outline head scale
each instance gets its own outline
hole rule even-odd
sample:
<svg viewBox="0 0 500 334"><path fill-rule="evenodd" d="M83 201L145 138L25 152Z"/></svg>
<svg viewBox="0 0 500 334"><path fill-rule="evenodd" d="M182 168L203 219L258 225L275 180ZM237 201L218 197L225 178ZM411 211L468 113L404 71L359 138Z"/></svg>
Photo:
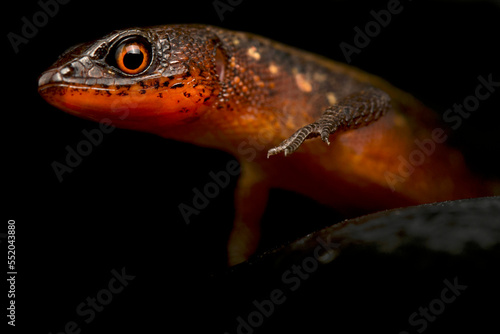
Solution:
<svg viewBox="0 0 500 334"><path fill-rule="evenodd" d="M201 117L216 99L220 91L221 67L218 61L218 39L206 26L186 25L128 29L114 32L97 41L76 46L67 51L46 71L39 77L39 91L43 98L56 107L78 116L97 121L108 118L118 127L154 132L155 128L162 129L166 127L189 123Z"/></svg>

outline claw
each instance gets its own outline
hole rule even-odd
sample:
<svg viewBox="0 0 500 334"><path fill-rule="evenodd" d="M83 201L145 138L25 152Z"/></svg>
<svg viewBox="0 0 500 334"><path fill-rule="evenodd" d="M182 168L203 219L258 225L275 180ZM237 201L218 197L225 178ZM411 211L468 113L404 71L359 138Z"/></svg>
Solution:
<svg viewBox="0 0 500 334"><path fill-rule="evenodd" d="M276 148L274 148L269 150L268 151L267 156L268 160L271 155L276 155L278 153Z"/></svg>
<svg viewBox="0 0 500 334"><path fill-rule="evenodd" d="M315 122L307 126L303 127L297 131L291 136L287 139L282 142L276 147L269 150L267 156L269 159L269 156L278 154L283 152L285 157L291 154L295 151L301 146L305 139L307 139L312 134L320 134L317 128ZM329 145L328 138L328 134L326 137L326 141ZM325 140L322 135L323 140Z"/></svg>
<svg viewBox="0 0 500 334"><path fill-rule="evenodd" d="M321 136L322 142L323 140L326 144L327 142L327 145L330 145L329 138L329 133L323 132L322 131Z"/></svg>

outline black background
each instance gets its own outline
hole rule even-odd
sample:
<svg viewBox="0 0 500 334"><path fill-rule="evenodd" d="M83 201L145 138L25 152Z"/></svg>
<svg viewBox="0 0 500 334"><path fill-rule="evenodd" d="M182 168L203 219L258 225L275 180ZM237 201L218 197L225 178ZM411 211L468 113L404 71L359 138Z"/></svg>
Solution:
<svg viewBox="0 0 500 334"><path fill-rule="evenodd" d="M36 1L4 3L3 94L4 195L5 227L7 219L15 219L17 228L17 329L34 328L41 333L60 333L68 321L77 321L83 333L152 331L156 328L167 333L180 326L183 332L198 330L212 333L235 332L235 314L248 307L253 296L237 297L249 287L267 283L239 279L236 285L225 274L225 248L233 217L232 196L236 180L186 225L178 209L179 203L191 204L194 187L203 187L209 179L209 171L221 171L232 157L222 152L167 140L149 134L117 129L105 136L102 143L59 183L51 165L52 161L64 161L67 145L74 147L83 139L82 130L96 128L96 124L65 114L49 105L37 95L37 77L67 48L78 43L96 39L114 30L130 27L177 23L204 23L258 34L341 61L346 61L338 44L353 41L355 26L363 27L371 19L370 11L386 8L388 1L333 1L329 3L314 1L295 2L243 1L220 20L211 1L73 1L59 7L58 13L15 54L6 36L9 31L20 34L23 15L30 19L40 8ZM411 93L438 112L443 112L473 93L480 75L500 81L499 58L500 6L492 2L442 1L402 1L403 9L359 54L353 55L351 64L386 79L398 87ZM450 142L462 149L474 170L485 176L499 176L499 95L497 91L455 131ZM335 213L303 197L274 190L263 221L262 251L289 241L322 226L301 223L302 218L311 217L311 221ZM107 286L113 269L123 269L136 278L88 325L76 313L76 306ZM282 312L297 315L304 306L290 301ZM406 320L387 313L387 323L396 321L404 325ZM419 305L416 301L406 314L413 312ZM436 276L437 288L445 277ZM304 323L314 323L315 319L303 319ZM232 309L231 317L223 312ZM277 278L269 272L269 280ZM259 330L266 332L266 323Z"/></svg>

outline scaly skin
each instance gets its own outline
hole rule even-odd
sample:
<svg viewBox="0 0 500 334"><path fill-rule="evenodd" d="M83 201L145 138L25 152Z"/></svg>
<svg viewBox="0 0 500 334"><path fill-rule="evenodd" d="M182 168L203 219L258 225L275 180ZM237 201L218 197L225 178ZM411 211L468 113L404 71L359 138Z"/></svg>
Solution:
<svg viewBox="0 0 500 334"><path fill-rule="evenodd" d="M443 144L446 137L435 121L433 113L412 97L378 78L342 64L282 45L258 36L202 25L173 25L144 28L137 28L114 32L100 40L78 46L68 51L39 78L39 93L52 105L77 116L97 121L110 118L115 126L154 133L167 138L223 150L232 154L240 161L242 169L235 196L236 217L228 245L229 264L245 261L258 246L260 217L265 209L269 188L280 188L304 194L350 215L409 205L487 195L491 194L490 189L468 172L461 153ZM146 68L137 68L135 73L127 74L125 69L120 70L118 50L127 38L141 43L151 56L142 58ZM416 139L427 144L428 154L416 156ZM418 166L402 165L402 159L408 161L412 157ZM330 146L317 139L301 141L319 135Z"/></svg>

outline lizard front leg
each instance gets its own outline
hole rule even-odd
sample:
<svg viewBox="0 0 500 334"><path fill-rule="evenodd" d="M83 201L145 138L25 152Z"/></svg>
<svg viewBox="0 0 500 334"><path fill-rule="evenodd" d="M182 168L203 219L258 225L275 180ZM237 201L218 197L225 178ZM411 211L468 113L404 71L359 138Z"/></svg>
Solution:
<svg viewBox="0 0 500 334"><path fill-rule="evenodd" d="M288 138L275 147L268 151L268 157L283 152L285 156L292 153L298 149L304 140L320 136L323 141L329 144L329 135L337 131L352 129L367 125L377 120L389 110L390 104L390 98L388 94L376 88L369 88L347 96L334 105L327 108L320 118L316 121L301 128Z"/></svg>

